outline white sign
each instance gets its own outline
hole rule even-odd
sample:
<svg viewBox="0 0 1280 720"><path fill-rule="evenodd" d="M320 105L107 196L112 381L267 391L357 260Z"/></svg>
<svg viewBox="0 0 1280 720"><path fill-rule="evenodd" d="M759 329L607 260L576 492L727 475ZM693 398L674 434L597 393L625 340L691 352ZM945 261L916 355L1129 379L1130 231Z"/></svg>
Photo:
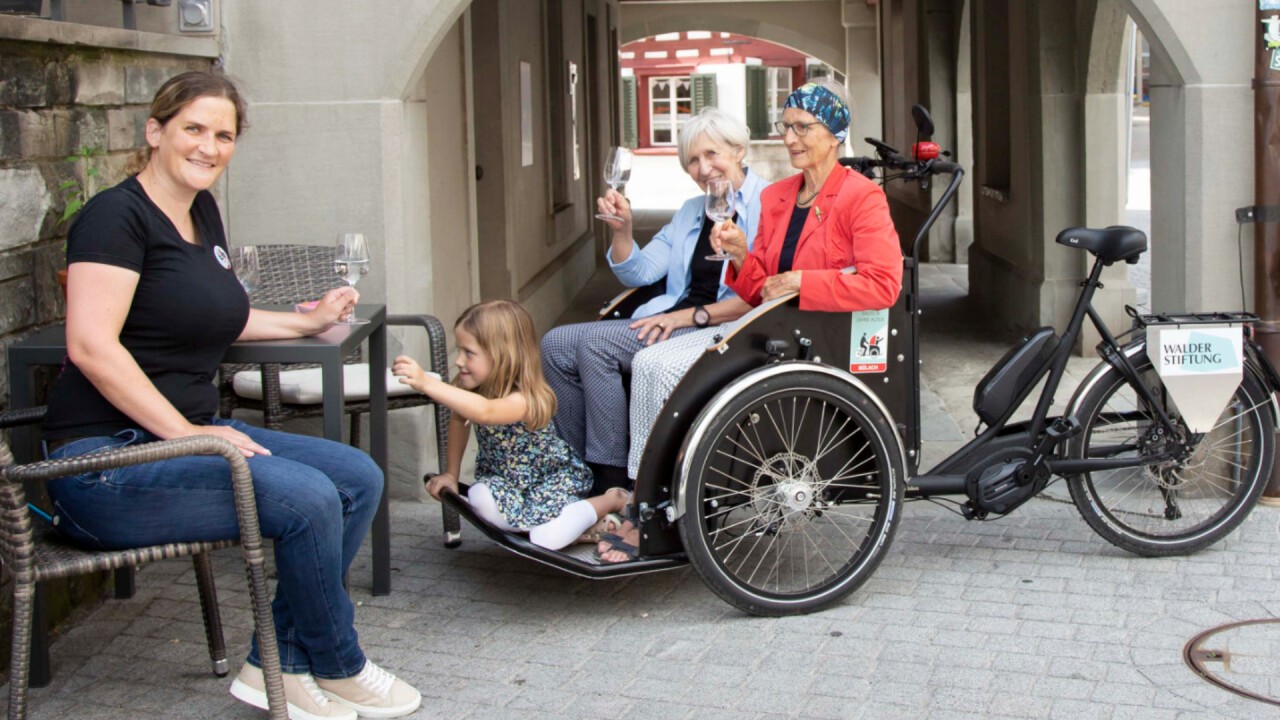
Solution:
<svg viewBox="0 0 1280 720"><path fill-rule="evenodd" d="M853 311L852 316L849 373L883 373L887 371L889 310Z"/></svg>
<svg viewBox="0 0 1280 720"><path fill-rule="evenodd" d="M1157 371L1185 421L1194 432L1203 433L1211 430L1242 380L1243 341L1241 328L1228 326L1197 326L1184 329L1172 327L1150 327L1148 352L1155 363Z"/></svg>

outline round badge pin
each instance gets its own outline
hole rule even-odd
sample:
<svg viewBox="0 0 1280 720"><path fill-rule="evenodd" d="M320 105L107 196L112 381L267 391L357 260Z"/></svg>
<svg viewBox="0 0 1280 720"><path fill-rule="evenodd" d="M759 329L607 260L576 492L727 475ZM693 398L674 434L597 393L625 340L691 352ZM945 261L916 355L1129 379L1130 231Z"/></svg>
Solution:
<svg viewBox="0 0 1280 720"><path fill-rule="evenodd" d="M215 246L214 253L217 260L222 267L229 270L231 269L231 263L228 255L225 249L220 246Z"/></svg>

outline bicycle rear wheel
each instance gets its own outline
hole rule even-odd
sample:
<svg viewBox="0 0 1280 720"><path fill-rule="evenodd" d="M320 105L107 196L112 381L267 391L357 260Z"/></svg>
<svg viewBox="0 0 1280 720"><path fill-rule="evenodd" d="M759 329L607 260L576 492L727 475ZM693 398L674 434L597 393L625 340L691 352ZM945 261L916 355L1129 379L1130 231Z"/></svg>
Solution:
<svg viewBox="0 0 1280 720"><path fill-rule="evenodd" d="M1274 454L1275 430L1267 393L1248 371L1212 430L1201 436L1187 460L1154 462L1136 467L1092 472L1066 478L1072 500L1087 523L1111 543L1136 554L1150 556L1186 554L1209 546L1234 530L1251 512L1269 477ZM1178 443L1191 442L1191 435L1146 355L1134 357L1138 377L1177 425L1173 438L1163 433L1154 408L1144 402L1119 371L1109 365L1094 374L1091 386L1078 405L1077 416L1084 429L1069 443L1069 457L1079 459L1156 457Z"/></svg>

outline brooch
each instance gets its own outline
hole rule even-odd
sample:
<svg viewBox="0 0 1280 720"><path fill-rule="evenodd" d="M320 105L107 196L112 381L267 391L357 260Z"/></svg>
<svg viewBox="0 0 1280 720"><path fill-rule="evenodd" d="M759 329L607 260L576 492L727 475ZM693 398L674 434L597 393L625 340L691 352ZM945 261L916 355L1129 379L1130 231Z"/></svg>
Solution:
<svg viewBox="0 0 1280 720"><path fill-rule="evenodd" d="M821 217L822 213L820 207L815 206L814 209L817 221L821 221Z"/></svg>

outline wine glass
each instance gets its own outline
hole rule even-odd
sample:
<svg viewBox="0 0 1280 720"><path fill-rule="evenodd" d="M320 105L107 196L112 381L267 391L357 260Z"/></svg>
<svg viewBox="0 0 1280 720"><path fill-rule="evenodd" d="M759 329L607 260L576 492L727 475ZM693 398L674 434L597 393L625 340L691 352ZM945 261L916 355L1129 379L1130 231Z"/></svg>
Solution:
<svg viewBox="0 0 1280 720"><path fill-rule="evenodd" d="M621 192L629 179L632 163L632 153L627 147L612 147L604 167L604 179L607 184L616 191ZM621 221L625 219L609 213L597 213L596 218L606 220L614 220Z"/></svg>
<svg viewBox="0 0 1280 720"><path fill-rule="evenodd" d="M731 181L726 178L715 178L708 181L704 208L707 216L717 225L732 218L735 213L735 190ZM705 256L706 261L726 261L734 258L722 249L717 253Z"/></svg>
<svg viewBox="0 0 1280 720"><path fill-rule="evenodd" d="M260 270L259 259L254 246L240 246L232 249L232 265L235 276L250 297L260 284Z"/></svg>
<svg viewBox="0 0 1280 720"><path fill-rule="evenodd" d="M360 233L343 233L338 236L335 258L335 271L349 286L354 287L361 278L369 272L369 256L367 244L364 235ZM355 317L354 312L348 319L340 322L347 324L366 324L369 320Z"/></svg>

